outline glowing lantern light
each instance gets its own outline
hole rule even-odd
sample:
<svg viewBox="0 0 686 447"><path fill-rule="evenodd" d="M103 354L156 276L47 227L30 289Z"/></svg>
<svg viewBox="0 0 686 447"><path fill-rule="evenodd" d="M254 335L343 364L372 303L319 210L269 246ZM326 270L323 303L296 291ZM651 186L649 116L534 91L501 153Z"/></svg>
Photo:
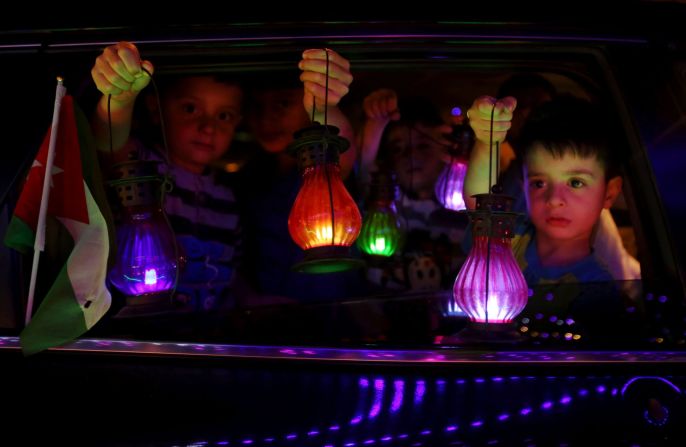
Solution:
<svg viewBox="0 0 686 447"><path fill-rule="evenodd" d="M108 275L109 281L127 297L127 304L148 303L159 299L168 300L176 284L178 268L178 260L175 237L168 220L162 208L162 195L160 187L163 183L163 178L157 174L157 161L131 161L115 166L119 178L110 183L116 188L122 207L117 228L117 250L116 263Z"/></svg>
<svg viewBox="0 0 686 447"><path fill-rule="evenodd" d="M338 135L338 127L315 124L296 133L296 139L288 149L296 154L303 181L302 185L291 210L288 221L289 232L295 243L305 251L304 261L294 266L296 270L313 273L325 273L360 267L361 261L349 257L349 248L360 233L361 223L361 216L357 206L342 182L339 163L339 154L349 148L349 142Z"/></svg>
<svg viewBox="0 0 686 447"><path fill-rule="evenodd" d="M380 170L372 174L372 180L370 186L369 206L363 223L361 233L357 243L360 250L368 255L386 257L390 257L398 251L402 242L403 234L395 200L398 192L397 186L393 174L384 170Z"/></svg>

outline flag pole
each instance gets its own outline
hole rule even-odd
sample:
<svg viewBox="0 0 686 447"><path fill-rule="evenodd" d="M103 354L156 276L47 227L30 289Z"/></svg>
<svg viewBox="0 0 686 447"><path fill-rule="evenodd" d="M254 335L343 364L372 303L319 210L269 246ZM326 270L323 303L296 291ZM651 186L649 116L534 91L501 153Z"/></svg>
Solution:
<svg viewBox="0 0 686 447"><path fill-rule="evenodd" d="M54 162L56 141L57 137L61 105L62 100L66 93L66 89L63 84L63 79L58 76L56 91L53 116L43 184L41 202L38 219L34 244L34 252L25 320L25 326L31 322L37 274L40 256L40 252L44 251L45 241L45 234L46 220L52 176L52 170Z"/></svg>

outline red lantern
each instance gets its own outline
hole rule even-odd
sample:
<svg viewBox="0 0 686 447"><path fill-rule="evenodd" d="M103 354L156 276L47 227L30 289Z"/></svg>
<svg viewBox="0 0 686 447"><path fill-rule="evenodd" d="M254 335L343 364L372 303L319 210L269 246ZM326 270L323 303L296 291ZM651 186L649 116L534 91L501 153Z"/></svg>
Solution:
<svg viewBox="0 0 686 447"><path fill-rule="evenodd" d="M361 217L358 207L344 186L340 175L339 154L349 148L349 141L337 135L339 131L336 127L317 124L296 133L296 139L288 149L296 154L303 181L302 186L293 205L288 221L289 232L295 243L305 250L305 258L294 269L314 273L322 273L338 271L359 267L361 261L348 257L349 249L359 234L361 226Z"/></svg>

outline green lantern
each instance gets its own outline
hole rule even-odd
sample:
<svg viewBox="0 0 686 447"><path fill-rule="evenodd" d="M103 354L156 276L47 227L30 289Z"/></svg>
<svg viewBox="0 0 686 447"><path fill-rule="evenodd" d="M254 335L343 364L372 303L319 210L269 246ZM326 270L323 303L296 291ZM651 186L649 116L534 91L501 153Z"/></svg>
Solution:
<svg viewBox="0 0 686 447"><path fill-rule="evenodd" d="M397 185L393 174L384 170L380 170L372 175L368 205L363 222L361 231L357 243L360 250L367 255L383 257L390 257L400 250L403 239L403 231L395 200L397 193Z"/></svg>

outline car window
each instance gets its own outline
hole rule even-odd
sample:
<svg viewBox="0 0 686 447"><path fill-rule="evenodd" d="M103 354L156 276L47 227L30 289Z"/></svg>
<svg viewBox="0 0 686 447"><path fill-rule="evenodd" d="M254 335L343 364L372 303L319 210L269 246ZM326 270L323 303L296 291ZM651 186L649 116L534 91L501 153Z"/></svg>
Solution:
<svg viewBox="0 0 686 447"><path fill-rule="evenodd" d="M684 219L678 165L672 160L683 139L684 60L652 53L640 38L564 38L558 34L518 39L496 33L473 38L456 31L424 37L410 33L392 38L370 37L353 30L346 36L312 34L296 39L298 31L284 27L286 35L274 37L254 24L244 38L228 32L225 38L192 41L180 38L140 39L141 53L156 63L156 77L201 73L231 75L247 85L271 72L282 78L298 76L296 65L304 48L329 46L350 60L354 81L340 106L358 134L364 125L363 99L377 88L394 89L400 98L422 96L434 105L448 125L458 109L463 117L477 96L496 95L500 85L514 74L536 73L551 83L559 94L569 94L592 101L610 112L613 143L626 149L621 166L625 189L610 210L616 228L616 240L640 265L641 281L622 281L623 308L634 308L639 316L629 315L627 325L639 320L649 328L639 336L649 338L669 324L654 317L668 307L683 302L682 235L674 223ZM288 277L289 300L272 299L276 288L263 292L264 301L245 304L243 292L237 289L225 314L175 315L161 318L121 320L109 317L93 331L103 337L127 335L137 339L158 338L268 343L278 340L319 344L368 342L431 343L462 325L466 316L445 310L453 290L454 279L468 254L461 241L469 235L466 215L416 206L416 215L400 204L399 216L415 240L406 240L407 253L387 260L368 259L353 245L352 256L367 261L366 268L328 283L320 278L317 285L308 286L308 279ZM0 55L10 63L34 68L8 100L17 108L10 125L18 127L10 142L20 150L6 152L11 172L26 172L50 118L53 77L64 71L70 89L89 115L98 96L89 77L90 66L108 41L97 42L72 33L49 45L47 52L21 47ZM249 126L244 122L237 128L237 138L223 161L230 180L254 195L271 180L267 164L248 172L241 169L259 153ZM576 335L567 316L550 307L547 289L517 321L519 332L536 340L574 341ZM0 254L11 267L2 281L9 298L4 301L2 324L10 331L19 330L25 285L14 278L27 275L27 263L4 247ZM23 181L3 174L3 223L7 223ZM356 181L355 174L345 182L364 214L366 184ZM262 233L287 234L287 221L273 221L259 227ZM638 68L637 51L662 68L652 73ZM431 149L432 140L408 132L417 151ZM249 271L247 282L258 281L263 272L265 281L275 279L267 272ZM293 196L259 205L285 207ZM683 335L673 334L671 342L683 341ZM120 296L112 311L124 305ZM307 299L299 300L298 286ZM601 340L615 335L602 332ZM427 225L412 224L426 218Z"/></svg>

